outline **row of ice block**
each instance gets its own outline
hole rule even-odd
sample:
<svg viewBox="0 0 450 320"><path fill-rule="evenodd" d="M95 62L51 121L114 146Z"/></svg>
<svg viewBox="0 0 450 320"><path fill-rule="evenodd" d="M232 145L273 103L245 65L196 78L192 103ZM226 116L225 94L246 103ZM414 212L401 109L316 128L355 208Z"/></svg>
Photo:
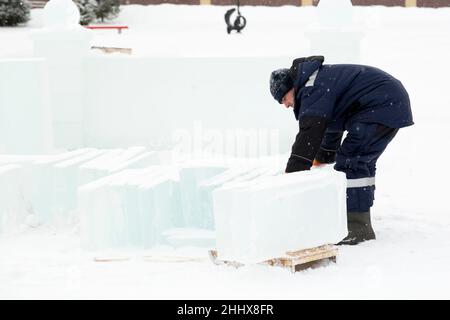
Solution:
<svg viewBox="0 0 450 320"><path fill-rule="evenodd" d="M215 241L214 228L214 217L212 197L212 191L228 181L244 181L258 176L278 173L279 169L248 166L236 168L229 168L229 164L218 161L195 161L171 166L154 166L139 170L126 170L89 183L79 188L78 203L81 216L81 232L83 248L94 250L102 250L119 247L126 248L149 248L158 244L179 245L194 245L200 243L212 245Z"/></svg>
<svg viewBox="0 0 450 320"><path fill-rule="evenodd" d="M211 159L161 165L161 155L141 147L134 147L124 150L107 150L83 149L46 156L0 156L0 232L13 223L21 220L28 214L33 214L43 223L57 216L79 215L81 224L80 233L83 248L93 250L120 248L148 248L160 244L179 245L207 243L216 246L221 259L249 262L256 262L282 255L289 250L296 250L340 241L346 234L346 211L345 204L346 184L345 175L328 168L299 173L281 174L282 168L277 164L254 161L242 161L234 162Z"/></svg>
<svg viewBox="0 0 450 320"><path fill-rule="evenodd" d="M10 209L2 209L8 211L8 215L0 213L5 221L7 215L9 221L23 222L26 215L33 215L39 224L46 223L56 219L66 219L75 213L77 206L77 188L82 185L111 174L130 168L141 168L160 163L160 153L149 151L142 147L133 147L126 149L100 150L88 148L45 155L0 155L0 167L17 166L16 170L20 180L10 173L2 175L0 184L7 186L20 183L20 198L26 210L14 215ZM5 207L7 202L6 197L1 197L0 206Z"/></svg>

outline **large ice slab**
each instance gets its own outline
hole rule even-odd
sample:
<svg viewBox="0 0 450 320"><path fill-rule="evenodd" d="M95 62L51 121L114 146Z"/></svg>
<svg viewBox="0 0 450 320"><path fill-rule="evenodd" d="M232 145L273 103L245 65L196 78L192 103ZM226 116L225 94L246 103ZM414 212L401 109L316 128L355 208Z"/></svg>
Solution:
<svg viewBox="0 0 450 320"><path fill-rule="evenodd" d="M182 226L192 228L213 229L213 221L211 212L208 209L208 198L206 194L201 192L200 187L204 181L224 172L224 171L228 169L227 164L221 161L211 161L194 161L182 165L180 169L180 180L181 210L183 217L183 221Z"/></svg>
<svg viewBox="0 0 450 320"><path fill-rule="evenodd" d="M49 192L53 193L52 201L48 204L49 209L53 216L56 216L62 219L72 218L75 214L77 205L77 190L79 182L78 175L79 177L79 167L85 163L102 156L107 151L94 149L75 157L61 161L55 164L52 169L52 184Z"/></svg>
<svg viewBox="0 0 450 320"><path fill-rule="evenodd" d="M57 196L54 191L54 176L55 172L54 167L57 163L65 161L82 156L92 151L93 149L85 148L62 153L47 155L38 155L33 162L26 166L24 166L24 183L23 185L25 197L30 204L31 209L36 216L37 220L41 223L50 221L54 216L55 212L52 211L52 205L56 200Z"/></svg>
<svg viewBox="0 0 450 320"><path fill-rule="evenodd" d="M162 233L166 230L174 227L180 210L178 180L178 171L175 167L155 166L142 169L129 169L100 179L80 187L78 193L78 200L81 223L81 232L82 248L89 250L106 250L114 248L147 248L163 242Z"/></svg>
<svg viewBox="0 0 450 320"><path fill-rule="evenodd" d="M229 183L213 191L214 210L217 241L217 248L220 259L239 261L245 263L253 263L284 255L286 251L303 249L338 242L347 235L346 204L346 182L345 175L330 168L323 168L309 171L272 176L266 176L249 181Z"/></svg>
<svg viewBox="0 0 450 320"><path fill-rule="evenodd" d="M210 178L200 182L196 190L198 194L199 204L198 203L199 208L197 216L198 221L201 221L201 227L208 229L214 229L213 197L213 191L225 184L249 181L262 176L269 176L277 174L279 172L278 168L270 167L263 167L255 166L255 164L248 164L246 165L233 167L219 174L215 175Z"/></svg>

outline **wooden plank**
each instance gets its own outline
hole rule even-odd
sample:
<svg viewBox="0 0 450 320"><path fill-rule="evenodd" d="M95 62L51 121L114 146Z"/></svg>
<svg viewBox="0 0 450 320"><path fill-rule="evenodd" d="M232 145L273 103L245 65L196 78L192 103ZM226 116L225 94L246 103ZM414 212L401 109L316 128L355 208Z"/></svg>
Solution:
<svg viewBox="0 0 450 320"><path fill-rule="evenodd" d="M290 268L293 273L298 269L302 270L307 268L318 262L329 260L335 262L338 252L337 246L331 245L325 245L319 247L295 251L287 252L286 256L272 259L259 263L262 264ZM217 251L211 250L209 253L210 257L214 264L219 265L230 265L237 268L245 265L235 261L224 261L217 259Z"/></svg>
<svg viewBox="0 0 450 320"><path fill-rule="evenodd" d="M211 0L200 0L200 5L211 5Z"/></svg>
<svg viewBox="0 0 450 320"><path fill-rule="evenodd" d="M301 1L301 6L313 6L313 0L301 0L300 3Z"/></svg>
<svg viewBox="0 0 450 320"><path fill-rule="evenodd" d="M405 0L405 7L416 7L417 5L417 0Z"/></svg>
<svg viewBox="0 0 450 320"><path fill-rule="evenodd" d="M116 257L113 256L109 257L94 257L94 262L121 262L128 261L131 259L128 257Z"/></svg>
<svg viewBox="0 0 450 320"><path fill-rule="evenodd" d="M99 50L105 53L120 53L132 55L132 49L130 48L124 48L108 47L104 47L92 46L91 49L95 50Z"/></svg>

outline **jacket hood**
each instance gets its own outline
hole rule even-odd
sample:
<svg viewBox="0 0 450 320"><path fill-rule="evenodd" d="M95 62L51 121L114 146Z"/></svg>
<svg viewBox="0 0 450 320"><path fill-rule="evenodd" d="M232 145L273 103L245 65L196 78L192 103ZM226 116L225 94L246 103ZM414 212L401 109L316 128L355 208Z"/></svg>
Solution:
<svg viewBox="0 0 450 320"><path fill-rule="evenodd" d="M309 61L301 62L298 67L297 72L294 83L294 87L297 89L300 88L305 85L311 75L318 69L322 66L323 62L324 61L315 60L313 61Z"/></svg>

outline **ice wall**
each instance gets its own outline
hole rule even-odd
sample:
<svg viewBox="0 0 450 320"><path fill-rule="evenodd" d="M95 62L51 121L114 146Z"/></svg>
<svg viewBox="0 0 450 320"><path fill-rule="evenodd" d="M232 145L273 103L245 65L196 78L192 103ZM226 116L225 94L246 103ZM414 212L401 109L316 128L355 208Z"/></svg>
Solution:
<svg viewBox="0 0 450 320"><path fill-rule="evenodd" d="M52 113L51 115L48 87L47 65L44 59L11 59L9 60L0 60L0 153L27 154L33 154L46 153L52 150L53 146Z"/></svg>
<svg viewBox="0 0 450 320"><path fill-rule="evenodd" d="M213 154L226 154L242 157L255 157L287 152L298 129L291 111L285 110L271 97L268 86L270 72L283 66L289 67L292 59L288 57L152 57L97 56L86 59L85 64L86 101L85 108L85 146L106 148L153 144L168 149L176 148L183 152L200 154L206 152Z"/></svg>
<svg viewBox="0 0 450 320"><path fill-rule="evenodd" d="M218 254L221 259L252 263L260 262L271 258L284 256L287 251L298 250L338 242L347 235L346 204L346 184L345 175L328 168L318 170L265 177L247 182L229 183L213 192L215 221Z"/></svg>
<svg viewBox="0 0 450 320"><path fill-rule="evenodd" d="M66 32L45 29L33 35L35 42L35 55L44 58L24 60L0 60L0 70L5 76L0 81L0 108L1 120L0 152L11 153L47 153L52 147L73 149L82 147L107 148L124 148L134 145L142 145L165 149L176 149L183 153L210 154L225 154L242 157L254 157L270 155L288 151L297 129L292 113L281 108L270 95L268 88L268 78L271 71L277 68L290 65L290 58L253 58L237 57L209 58L92 56L86 57L84 38L78 39L66 38ZM249 83L253 92L261 92L257 96L249 94ZM22 94L26 87L27 94Z"/></svg>

